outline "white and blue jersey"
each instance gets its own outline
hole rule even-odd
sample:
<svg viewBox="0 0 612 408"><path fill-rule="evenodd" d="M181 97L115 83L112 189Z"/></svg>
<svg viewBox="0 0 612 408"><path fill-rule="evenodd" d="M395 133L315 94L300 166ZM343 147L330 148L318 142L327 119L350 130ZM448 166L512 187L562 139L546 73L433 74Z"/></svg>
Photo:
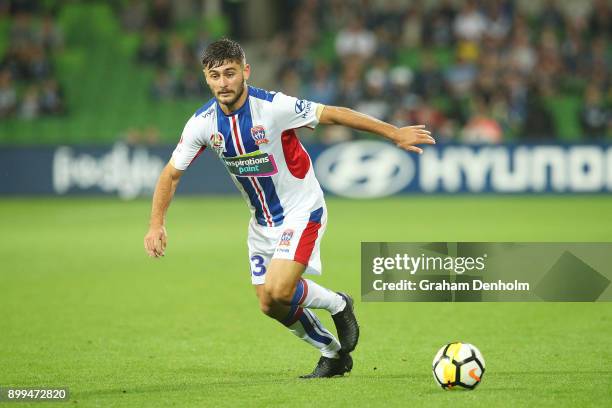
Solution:
<svg viewBox="0 0 612 408"><path fill-rule="evenodd" d="M172 155L172 165L179 170L186 170L189 165L207 146L217 154L250 207L254 221L260 226L271 227L280 227L287 218L308 216L317 210L325 207L323 193L315 176L309 156L296 136L295 129L302 127L314 128L318 123L319 105L313 102L297 99L278 92L271 92L248 86L248 97L242 107L228 116L223 112L215 98L207 102L189 119L183 131L180 141Z"/></svg>

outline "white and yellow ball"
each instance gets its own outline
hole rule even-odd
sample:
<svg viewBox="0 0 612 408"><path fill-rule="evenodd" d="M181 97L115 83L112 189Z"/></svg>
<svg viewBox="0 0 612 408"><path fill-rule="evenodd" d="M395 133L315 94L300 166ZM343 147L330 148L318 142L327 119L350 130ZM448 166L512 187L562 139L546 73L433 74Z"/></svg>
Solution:
<svg viewBox="0 0 612 408"><path fill-rule="evenodd" d="M485 361L480 351L473 345L468 343L454 342L445 345L438 351L433 360L433 375L438 385L447 390L458 389L472 390L481 382L485 371Z"/></svg>

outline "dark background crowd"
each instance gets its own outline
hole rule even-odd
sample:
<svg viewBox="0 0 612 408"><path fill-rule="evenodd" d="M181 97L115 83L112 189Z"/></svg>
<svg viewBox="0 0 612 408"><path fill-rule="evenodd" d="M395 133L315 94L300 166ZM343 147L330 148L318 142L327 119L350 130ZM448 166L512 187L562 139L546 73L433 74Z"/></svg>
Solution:
<svg viewBox="0 0 612 408"><path fill-rule="evenodd" d="M0 2L0 14L10 20L10 24L4 52L0 59L0 119L15 116L25 119L34 119L42 115L60 115L65 113L65 106L62 87L57 78L51 56L55 53L61 52L64 46L62 32L57 26L53 14L37 13L38 9L30 2Z"/></svg>
<svg viewBox="0 0 612 408"><path fill-rule="evenodd" d="M190 4L183 2L183 7L178 8L169 1L159 1L148 2L137 0L127 1L119 11L122 27L129 32L142 33L142 40L138 48L136 58L139 63L155 67L155 78L150 89L151 96L155 99L190 98L201 98L209 96L203 84L201 73L199 69L199 57L208 44L212 41L208 32L202 27L197 28L195 32L186 34L180 31L177 22L189 18L196 7L195 3Z"/></svg>
<svg viewBox="0 0 612 408"><path fill-rule="evenodd" d="M426 122L440 138L495 142L512 137L522 139L549 138L559 133L557 127L563 125L563 101L580 103L576 118L585 139L599 139L609 133L612 125L611 51L612 18L610 2L599 0L592 2L584 13L574 13L560 7L561 2L544 1L539 12L528 14L519 8L516 2L508 0L441 2L427 9L418 2L389 1L376 8L368 1L310 1L296 2L291 22L273 41L269 54L279 61L278 76L284 89L324 103L346 105L397 124ZM320 58L313 50L325 51L319 45L326 40L333 49L329 58ZM351 137L345 134L336 134L329 137ZM560 100L562 109L554 111ZM332 33L331 38L324 38L325 33Z"/></svg>
<svg viewBox="0 0 612 408"><path fill-rule="evenodd" d="M258 70L272 73L260 85L326 104L348 106L395 124L426 123L440 140L471 142L499 142L507 140L553 139L569 131L578 133L583 140L599 140L612 136L612 91L610 74L612 66L612 6L605 0L570 2L539 0L533 11L512 0L418 1L316 0L268 1L275 28L271 39L253 40L245 29L244 1L158 0L117 0L109 2L124 35L138 38L132 57L135 65L152 72L148 89L134 91L148 93L151 103L210 98L200 71L199 56L209 43L223 34L237 39L257 52L248 55ZM8 39L0 54L0 118L15 117L32 120L40 116L69 114L70 100L66 100L64 87L71 85L58 80L53 56L62 53L68 46L56 18L63 2L0 1L0 17L8 22ZM331 128L315 135L328 143L356 136L347 130ZM207 6L218 4L218 14L207 19Z"/></svg>

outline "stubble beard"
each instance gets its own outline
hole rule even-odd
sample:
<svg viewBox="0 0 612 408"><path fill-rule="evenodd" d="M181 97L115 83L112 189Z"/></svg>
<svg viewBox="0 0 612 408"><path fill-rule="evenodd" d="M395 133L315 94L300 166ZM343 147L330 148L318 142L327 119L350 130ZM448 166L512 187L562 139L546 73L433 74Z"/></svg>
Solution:
<svg viewBox="0 0 612 408"><path fill-rule="evenodd" d="M239 86L235 94L235 97L231 100L227 102L220 102L224 105L230 110L234 110L235 105L240 98L241 98L245 91L246 86L244 80Z"/></svg>

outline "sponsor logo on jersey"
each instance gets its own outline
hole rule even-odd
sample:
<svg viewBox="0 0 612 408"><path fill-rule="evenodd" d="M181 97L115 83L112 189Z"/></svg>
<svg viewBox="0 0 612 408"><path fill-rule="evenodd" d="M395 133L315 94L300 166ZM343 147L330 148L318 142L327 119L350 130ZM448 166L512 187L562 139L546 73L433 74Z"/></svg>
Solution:
<svg viewBox="0 0 612 408"><path fill-rule="evenodd" d="M213 106L212 106L204 112L201 116L204 116L202 117L206 118L212 115L215 110L216 109L214 103Z"/></svg>
<svg viewBox="0 0 612 408"><path fill-rule="evenodd" d="M290 246L291 240L292 239L294 234L294 230L290 229L288 229L284 231L283 232L280 239L279 246Z"/></svg>
<svg viewBox="0 0 612 408"><path fill-rule="evenodd" d="M269 141L266 137L265 129L262 125L258 125L251 128L251 135L254 140L256 145L260 145L265 143L269 143Z"/></svg>
<svg viewBox="0 0 612 408"><path fill-rule="evenodd" d="M297 100L295 106L295 110L296 114L301 114L300 116L305 119L310 112L312 108L312 102L304 100Z"/></svg>
<svg viewBox="0 0 612 408"><path fill-rule="evenodd" d="M225 149L225 143L223 135L218 132L212 135L211 134L210 140L212 148L218 155L221 155Z"/></svg>
<svg viewBox="0 0 612 408"><path fill-rule="evenodd" d="M231 174L240 177L261 177L270 176L277 173L278 171L273 155L272 155L259 151L235 157L221 157L225 165Z"/></svg>

